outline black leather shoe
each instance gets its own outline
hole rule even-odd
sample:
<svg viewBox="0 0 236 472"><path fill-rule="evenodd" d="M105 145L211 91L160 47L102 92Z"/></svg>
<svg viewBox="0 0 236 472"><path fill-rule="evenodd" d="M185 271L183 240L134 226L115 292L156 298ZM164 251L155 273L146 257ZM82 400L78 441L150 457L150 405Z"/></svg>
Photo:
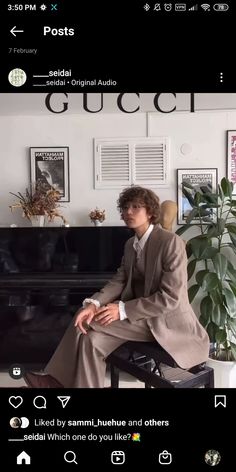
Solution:
<svg viewBox="0 0 236 472"><path fill-rule="evenodd" d="M64 388L58 381L51 376L46 374L40 375L41 374L36 374L32 372L31 372L24 374L24 379L28 387L33 388Z"/></svg>

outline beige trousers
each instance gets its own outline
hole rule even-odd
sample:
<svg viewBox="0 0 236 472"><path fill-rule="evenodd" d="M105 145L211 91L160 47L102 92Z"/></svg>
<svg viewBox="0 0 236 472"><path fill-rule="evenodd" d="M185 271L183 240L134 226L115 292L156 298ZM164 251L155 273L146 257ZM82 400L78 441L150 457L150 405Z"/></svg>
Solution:
<svg viewBox="0 0 236 472"><path fill-rule="evenodd" d="M106 364L105 360L107 356L126 341L156 341L147 325L146 321L142 321L131 323L127 320L120 321L116 321L105 327L104 327L93 321L86 335L82 334L79 329L74 327L74 317L51 359L45 369L45 371L59 381L65 388L103 388L105 379L106 369Z"/></svg>

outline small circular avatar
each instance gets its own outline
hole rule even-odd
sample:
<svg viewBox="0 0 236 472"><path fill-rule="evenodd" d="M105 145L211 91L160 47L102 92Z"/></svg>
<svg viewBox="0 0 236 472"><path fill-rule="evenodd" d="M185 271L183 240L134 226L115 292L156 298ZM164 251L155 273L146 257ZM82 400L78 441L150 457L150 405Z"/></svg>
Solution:
<svg viewBox="0 0 236 472"><path fill-rule="evenodd" d="M210 449L212 450L208 450L205 454L205 461L207 465L213 466L218 465L221 459L220 453L218 451L214 450Z"/></svg>
<svg viewBox="0 0 236 472"><path fill-rule="evenodd" d="M23 86L26 81L27 77L25 71L19 68L14 68L16 69L12 69L8 75L8 79L11 85L18 87Z"/></svg>
<svg viewBox="0 0 236 472"><path fill-rule="evenodd" d="M10 426L15 429L18 428L22 427L21 426L21 419L17 417L12 417L14 418L11 418L10 422Z"/></svg>

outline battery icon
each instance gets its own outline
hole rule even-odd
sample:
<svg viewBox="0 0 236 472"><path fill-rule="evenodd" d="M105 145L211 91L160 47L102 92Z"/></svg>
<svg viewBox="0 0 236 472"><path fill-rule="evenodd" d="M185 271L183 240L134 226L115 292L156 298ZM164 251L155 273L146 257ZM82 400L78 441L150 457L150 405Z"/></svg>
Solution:
<svg viewBox="0 0 236 472"><path fill-rule="evenodd" d="M213 9L216 11L227 11L229 9L229 5L224 3L218 3L213 5Z"/></svg>

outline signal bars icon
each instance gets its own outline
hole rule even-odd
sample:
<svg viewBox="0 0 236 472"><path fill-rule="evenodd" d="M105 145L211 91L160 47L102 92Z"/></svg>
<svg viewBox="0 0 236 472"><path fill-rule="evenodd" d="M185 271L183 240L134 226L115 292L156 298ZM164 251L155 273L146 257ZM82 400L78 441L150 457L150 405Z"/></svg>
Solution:
<svg viewBox="0 0 236 472"><path fill-rule="evenodd" d="M189 8L188 11L197 11L198 9L198 4L195 4L195 5Z"/></svg>

